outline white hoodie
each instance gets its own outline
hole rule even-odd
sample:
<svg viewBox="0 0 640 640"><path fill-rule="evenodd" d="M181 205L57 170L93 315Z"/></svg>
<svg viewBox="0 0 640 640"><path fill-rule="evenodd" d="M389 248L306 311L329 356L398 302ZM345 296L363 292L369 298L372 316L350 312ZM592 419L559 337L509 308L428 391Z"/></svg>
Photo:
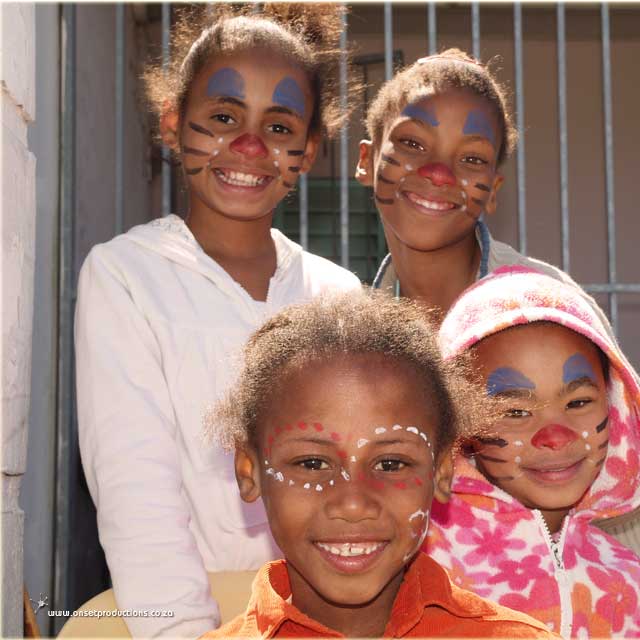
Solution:
<svg viewBox="0 0 640 640"><path fill-rule="evenodd" d="M210 596L206 572L255 569L281 555L271 537L262 503L244 504L240 500L233 469L233 457L203 440L203 416L207 408L222 396L236 375L235 362L250 334L286 304L303 301L327 290L359 289L357 276L318 256L307 253L276 230L271 231L277 254L277 267L265 302L257 302L204 252L180 217L170 216L133 228L127 233L92 249L80 273L75 332L79 435L82 460L90 492L96 505L100 540L105 552L119 609L172 610L175 617L131 617L126 620L133 636L174 635L195 637L219 624L218 608Z"/></svg>

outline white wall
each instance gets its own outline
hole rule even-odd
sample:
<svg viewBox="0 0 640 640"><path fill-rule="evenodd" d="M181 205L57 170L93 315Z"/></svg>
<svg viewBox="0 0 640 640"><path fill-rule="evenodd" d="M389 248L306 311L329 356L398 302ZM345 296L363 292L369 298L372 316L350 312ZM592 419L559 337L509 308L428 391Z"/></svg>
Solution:
<svg viewBox="0 0 640 640"><path fill-rule="evenodd" d="M28 149L27 126L35 115L35 12L33 3L16 4L0 4L2 89L1 116L2 128L2 209L0 218L2 226L2 382L1 463L2 479L2 624L0 635L5 636L22 636L23 537L24 515L18 503L21 482L26 464L27 423L30 395L31 340L33 301L35 207L35 157Z"/></svg>

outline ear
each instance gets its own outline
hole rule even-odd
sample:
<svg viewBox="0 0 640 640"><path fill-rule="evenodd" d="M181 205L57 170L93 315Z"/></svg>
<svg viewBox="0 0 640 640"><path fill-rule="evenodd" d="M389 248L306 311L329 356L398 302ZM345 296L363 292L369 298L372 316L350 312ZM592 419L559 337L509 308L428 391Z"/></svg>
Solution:
<svg viewBox="0 0 640 640"><path fill-rule="evenodd" d="M308 134L303 157L302 157L300 173L308 173L312 167L314 163L319 149L320 137L317 133Z"/></svg>
<svg viewBox="0 0 640 640"><path fill-rule="evenodd" d="M438 465L435 472L434 481L434 496L439 502L444 503L448 502L451 494L451 485L453 474L453 454L451 448L446 451L441 453L438 459Z"/></svg>
<svg viewBox="0 0 640 640"><path fill-rule="evenodd" d="M504 176L497 173L494 179L490 195L488 200L485 206L485 210L487 214L491 215L496 212L497 202L497 193L500 189L504 181Z"/></svg>
<svg viewBox="0 0 640 640"><path fill-rule="evenodd" d="M178 112L174 109L169 109L163 113L160 119L160 132L164 144L175 151L179 151L179 117Z"/></svg>
<svg viewBox="0 0 640 640"><path fill-rule="evenodd" d="M373 186L374 154L373 145L371 141L367 140L361 140L359 144L359 157L355 177L364 186Z"/></svg>
<svg viewBox="0 0 640 640"><path fill-rule="evenodd" d="M236 478L240 492L241 498L246 502L253 502L259 498L261 494L259 467L256 453L251 449L240 448L236 450L234 462Z"/></svg>

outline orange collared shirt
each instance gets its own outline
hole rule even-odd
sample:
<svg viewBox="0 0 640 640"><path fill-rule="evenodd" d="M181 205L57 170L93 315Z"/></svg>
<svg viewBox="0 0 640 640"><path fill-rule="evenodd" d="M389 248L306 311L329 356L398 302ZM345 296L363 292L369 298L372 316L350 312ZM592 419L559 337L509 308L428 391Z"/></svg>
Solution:
<svg viewBox="0 0 640 640"><path fill-rule="evenodd" d="M419 553L408 569L395 600L383 637L403 638L432 637L480 638L484 637L537 638L557 638L543 624L524 614L499 606L453 584L444 569L424 553ZM260 569L253 583L251 598L246 612L220 628L205 634L202 638L259 638L345 637L341 634L311 619L286 600L292 595L285 560L280 560L266 564Z"/></svg>

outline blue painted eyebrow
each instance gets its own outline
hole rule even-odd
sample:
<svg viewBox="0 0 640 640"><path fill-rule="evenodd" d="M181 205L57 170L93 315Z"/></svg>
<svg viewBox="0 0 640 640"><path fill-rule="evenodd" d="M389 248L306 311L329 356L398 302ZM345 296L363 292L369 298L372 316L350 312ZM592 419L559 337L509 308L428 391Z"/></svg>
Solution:
<svg viewBox="0 0 640 640"><path fill-rule="evenodd" d="M471 110L466 119L463 129L463 134L468 135L480 135L486 138L495 146L495 135L491 123L488 119L485 114L478 110Z"/></svg>
<svg viewBox="0 0 640 640"><path fill-rule="evenodd" d="M568 358L563 365L563 383L568 384L575 380L583 378L587 378L596 383L597 377L591 365L585 356L580 353L576 353Z"/></svg>
<svg viewBox="0 0 640 640"><path fill-rule="evenodd" d="M437 127L439 123L433 110L428 109L424 109L414 104L408 104L400 114L408 117L419 120L433 127Z"/></svg>
<svg viewBox="0 0 640 640"><path fill-rule="evenodd" d="M241 74L233 68L222 68L210 76L207 85L207 96L221 96L245 99L245 83Z"/></svg>
<svg viewBox="0 0 640 640"><path fill-rule="evenodd" d="M305 96L298 82L294 78L286 76L276 86L272 95L272 101L276 104L290 109L303 118L305 114Z"/></svg>
<svg viewBox="0 0 640 640"><path fill-rule="evenodd" d="M535 384L522 373L512 368L506 367L502 367L494 370L489 376L487 380L487 393L492 396L509 391L527 389L532 390L536 388Z"/></svg>

